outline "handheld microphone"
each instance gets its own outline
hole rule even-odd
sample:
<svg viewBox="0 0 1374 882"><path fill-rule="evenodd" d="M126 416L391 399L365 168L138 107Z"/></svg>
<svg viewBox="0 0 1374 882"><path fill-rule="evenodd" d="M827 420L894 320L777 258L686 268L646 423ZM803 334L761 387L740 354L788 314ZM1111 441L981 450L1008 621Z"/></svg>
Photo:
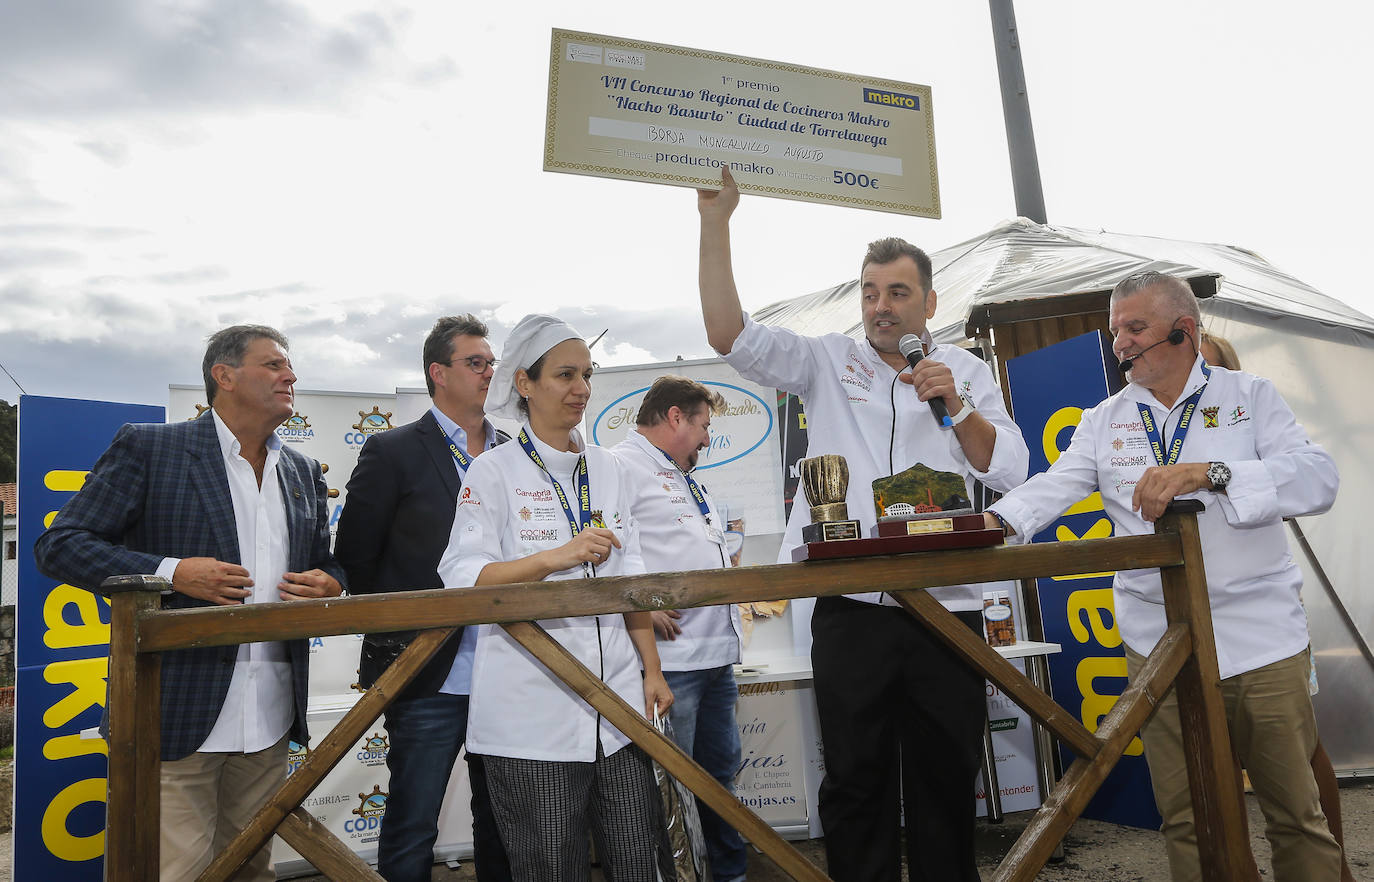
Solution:
<svg viewBox="0 0 1374 882"><path fill-rule="evenodd" d="M1180 328L1174 328L1165 338L1147 347L1135 355L1119 362L1119 370L1124 373L1129 371L1144 354L1156 347L1167 343L1171 345L1180 345L1187 337L1186 332Z"/></svg>
<svg viewBox="0 0 1374 882"><path fill-rule="evenodd" d="M920 339L915 334L905 334L899 341L899 351L906 359L909 365L914 369L924 356L923 347ZM938 396L927 401L939 425L951 428L953 424L943 399Z"/></svg>

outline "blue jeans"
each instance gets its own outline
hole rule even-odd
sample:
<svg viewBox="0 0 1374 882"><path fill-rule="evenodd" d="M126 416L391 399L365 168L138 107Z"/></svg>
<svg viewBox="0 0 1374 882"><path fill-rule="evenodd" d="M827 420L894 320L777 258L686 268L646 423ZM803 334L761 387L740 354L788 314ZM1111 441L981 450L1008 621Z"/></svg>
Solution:
<svg viewBox="0 0 1374 882"><path fill-rule="evenodd" d="M389 882L429 882L434 861L433 851L438 832L438 820L452 768L465 739L469 697L441 693L391 704L384 716L389 745L387 763L390 774L389 794L378 841L378 873ZM481 757L468 755L473 801L475 861L479 882L505 882L511 878L509 867L494 821Z"/></svg>
<svg viewBox="0 0 1374 882"><path fill-rule="evenodd" d="M731 664L715 668L691 671L665 671L664 676L675 698L669 713L676 743L731 793L741 760L741 746L736 718L738 692ZM739 833L702 802L697 800L713 878L718 882L728 882L744 878L747 867L747 854L744 842Z"/></svg>

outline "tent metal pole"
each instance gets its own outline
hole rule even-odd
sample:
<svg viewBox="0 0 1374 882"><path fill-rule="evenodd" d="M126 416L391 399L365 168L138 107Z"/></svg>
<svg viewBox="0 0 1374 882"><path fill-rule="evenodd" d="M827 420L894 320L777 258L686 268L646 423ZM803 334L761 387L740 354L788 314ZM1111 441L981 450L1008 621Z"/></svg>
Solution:
<svg viewBox="0 0 1374 882"><path fill-rule="evenodd" d="M1012 0L989 0L996 58L997 62L1017 214L1041 224L1046 224L1047 220L1024 73Z"/></svg>
<svg viewBox="0 0 1374 882"><path fill-rule="evenodd" d="M1352 635L1365 660L1374 668L1374 653L1339 596L1296 519L1286 518L1285 520L1303 551L1308 561L1327 594L1333 606Z"/></svg>

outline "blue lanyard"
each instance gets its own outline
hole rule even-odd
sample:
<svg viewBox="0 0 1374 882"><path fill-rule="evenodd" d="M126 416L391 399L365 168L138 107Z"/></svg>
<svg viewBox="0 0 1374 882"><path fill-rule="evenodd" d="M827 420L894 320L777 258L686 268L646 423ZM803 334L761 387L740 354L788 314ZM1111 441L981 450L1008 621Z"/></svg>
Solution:
<svg viewBox="0 0 1374 882"><path fill-rule="evenodd" d="M1177 462L1195 410L1206 387L1205 383L1185 401L1178 425L1170 442L1168 453L1166 458L1160 433L1158 427L1155 423L1150 407L1142 402L1136 402L1155 460L1159 466L1173 465ZM1201 369L1205 380L1210 379L1210 370L1204 361Z"/></svg>
<svg viewBox="0 0 1374 882"><path fill-rule="evenodd" d="M590 497L588 472L585 455L580 456L575 471L576 490L579 502L579 507L576 513L556 478L549 472L522 426L518 436L519 444L531 461L543 471L551 482L569 523L573 537L577 536L590 522L592 526L602 526L592 516Z"/></svg>
<svg viewBox="0 0 1374 882"><path fill-rule="evenodd" d="M470 458L466 455L452 437L445 433L445 438L448 444L449 449L455 461L461 477L465 478L466 472L470 466L471 462Z"/></svg>
<svg viewBox="0 0 1374 882"><path fill-rule="evenodd" d="M708 526L711 522L710 509L705 497L705 488L698 484L691 474L682 470L672 458L662 449L654 447L661 453L671 466L683 476L704 520Z"/></svg>
<svg viewBox="0 0 1374 882"><path fill-rule="evenodd" d="M470 461L457 444L450 438L446 437L450 451L457 465L460 475L465 476L470 464Z"/></svg>

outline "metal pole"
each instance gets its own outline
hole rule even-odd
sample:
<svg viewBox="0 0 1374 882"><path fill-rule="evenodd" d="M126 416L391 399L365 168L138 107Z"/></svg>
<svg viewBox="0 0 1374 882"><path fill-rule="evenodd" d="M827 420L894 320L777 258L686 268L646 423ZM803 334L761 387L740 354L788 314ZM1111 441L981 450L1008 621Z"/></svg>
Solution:
<svg viewBox="0 0 1374 882"><path fill-rule="evenodd" d="M1041 224L1047 221L1029 105L1012 0L989 0L1014 192L1016 210L1019 215Z"/></svg>

